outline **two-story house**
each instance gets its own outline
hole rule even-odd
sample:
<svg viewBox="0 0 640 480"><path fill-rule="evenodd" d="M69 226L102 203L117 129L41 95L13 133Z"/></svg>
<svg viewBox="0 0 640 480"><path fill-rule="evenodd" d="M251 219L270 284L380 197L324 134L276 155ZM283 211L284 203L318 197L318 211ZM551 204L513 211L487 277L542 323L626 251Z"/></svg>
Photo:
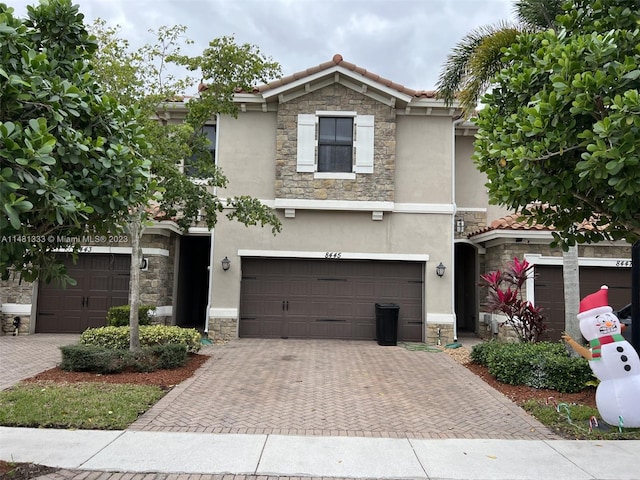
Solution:
<svg viewBox="0 0 640 480"><path fill-rule="evenodd" d="M463 330L490 336L494 333L495 317L484 313L478 287L479 273L498 268L517 255L535 264L537 276L527 287L527 295L561 318L557 275L561 270L561 251L549 250L550 231L526 226L505 210L488 204L484 178L471 162L475 125L459 118L459 111L436 98L433 92L411 90L335 56L330 61L236 95L239 116L218 116L206 127L215 160L229 179L228 188L217 190L220 198L249 194L275 209L283 224L282 232L274 236L268 228L248 227L220 216L214 231L195 226L185 235L167 221L146 230L143 240L142 302L155 305L158 322L199 327L215 340L242 337L288 338L375 339L375 303L399 304L399 340L447 344ZM127 302L130 247L124 237L120 243L93 244L71 271L79 285L64 291L52 285L4 283L0 295L4 331L10 331L12 318L21 317L23 331L40 332L82 331L89 326L103 325L107 307ZM581 249L581 264L586 268L584 278L600 280L614 275L622 285L629 277L627 246L604 244ZM161 121L181 122L188 108L188 102L169 103Z"/></svg>

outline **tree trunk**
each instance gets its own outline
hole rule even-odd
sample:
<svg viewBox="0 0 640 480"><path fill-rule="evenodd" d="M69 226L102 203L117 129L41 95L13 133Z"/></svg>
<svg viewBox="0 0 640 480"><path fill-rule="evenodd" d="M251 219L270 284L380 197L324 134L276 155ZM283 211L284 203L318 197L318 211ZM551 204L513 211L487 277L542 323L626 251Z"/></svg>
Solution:
<svg viewBox="0 0 640 480"><path fill-rule="evenodd" d="M579 281L579 271L578 246L571 246L568 251L563 252L563 276L564 290L565 312L565 332L580 343L582 336L579 327L579 322L577 318L579 311L580 294ZM572 349L567 349L572 356L577 356L577 353Z"/></svg>
<svg viewBox="0 0 640 480"><path fill-rule="evenodd" d="M142 255L141 240L143 227L142 222L144 211L136 211L131 217L129 224L129 231L131 238L131 243L132 251L131 256L130 279L129 292L130 314L129 320L130 330L130 350L135 351L140 350L139 323L140 289L140 268L142 260Z"/></svg>

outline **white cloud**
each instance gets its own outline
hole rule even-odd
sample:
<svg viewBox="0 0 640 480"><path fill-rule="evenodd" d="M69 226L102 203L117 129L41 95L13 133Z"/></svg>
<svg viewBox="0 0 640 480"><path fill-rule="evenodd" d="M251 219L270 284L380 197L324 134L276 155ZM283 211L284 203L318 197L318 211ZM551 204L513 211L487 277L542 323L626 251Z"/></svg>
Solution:
<svg viewBox="0 0 640 480"><path fill-rule="evenodd" d="M196 42L185 52L196 55L209 44L210 40L223 35L234 35L237 42L257 45L262 53L281 63L284 74L290 74L330 60L336 52L342 54L344 59L377 74L415 89L429 89L435 86L441 66L450 50L466 33L479 26L511 18L512 4L509 0L206 0L76 0L89 23L99 16L110 25L122 25L122 35L135 47L154 40L147 30L166 25L182 24L188 27L187 36ZM15 8L18 16L25 16L27 4L36 4L36 0L6 0Z"/></svg>

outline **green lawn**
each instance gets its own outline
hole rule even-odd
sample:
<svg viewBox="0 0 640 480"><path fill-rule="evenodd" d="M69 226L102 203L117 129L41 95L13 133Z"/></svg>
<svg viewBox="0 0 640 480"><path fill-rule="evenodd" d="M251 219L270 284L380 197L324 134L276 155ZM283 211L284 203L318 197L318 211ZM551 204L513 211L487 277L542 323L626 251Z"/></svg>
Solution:
<svg viewBox="0 0 640 480"><path fill-rule="evenodd" d="M86 383L68 384L42 383L26 383L22 382L7 390L0 392L0 425L15 427L66 428L112 430L125 429L160 399L165 393L160 387L154 386L123 384Z"/></svg>

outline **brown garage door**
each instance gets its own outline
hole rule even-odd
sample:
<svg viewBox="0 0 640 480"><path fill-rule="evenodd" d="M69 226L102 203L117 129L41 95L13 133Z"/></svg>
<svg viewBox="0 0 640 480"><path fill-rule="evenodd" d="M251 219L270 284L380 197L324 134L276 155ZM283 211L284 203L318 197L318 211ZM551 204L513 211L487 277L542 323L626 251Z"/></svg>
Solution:
<svg viewBox="0 0 640 480"><path fill-rule="evenodd" d="M550 332L544 338L555 341L559 340L562 332L565 328L564 291L563 279L561 266L537 266L535 268L535 300L536 306L543 306ZM607 285L609 289L609 302L614 310L620 309L631 302L631 268L580 267L580 294L581 298L600 289L601 285Z"/></svg>
<svg viewBox="0 0 640 480"><path fill-rule="evenodd" d="M422 264L409 262L329 260L312 260L245 258L242 262L242 278L239 333L241 337L278 338L318 338L375 340L375 303L396 303L400 305L398 339L404 341L422 341L423 319L422 301L423 295Z"/></svg>
<svg viewBox="0 0 640 480"><path fill-rule="evenodd" d="M127 304L128 300L130 255L94 254L81 254L75 266L68 255L64 259L69 275L77 281L77 285L61 288L53 283L49 284L39 283L36 325L36 333L80 333L88 328L106 326L106 314L109 307Z"/></svg>

